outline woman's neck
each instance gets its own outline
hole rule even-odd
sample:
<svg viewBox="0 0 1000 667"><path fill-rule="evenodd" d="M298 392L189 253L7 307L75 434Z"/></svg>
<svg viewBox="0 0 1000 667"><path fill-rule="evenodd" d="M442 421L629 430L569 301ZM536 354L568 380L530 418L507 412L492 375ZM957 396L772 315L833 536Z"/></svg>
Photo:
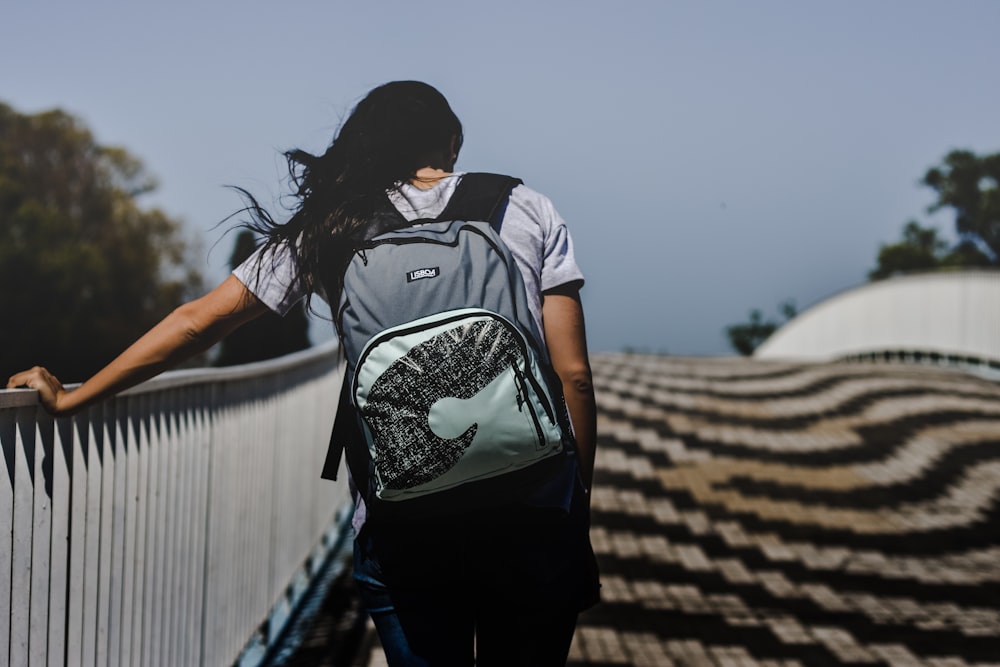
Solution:
<svg viewBox="0 0 1000 667"><path fill-rule="evenodd" d="M415 172L414 176L409 182L419 189L429 189L433 187L444 178L452 173L439 168L429 167L423 167Z"/></svg>

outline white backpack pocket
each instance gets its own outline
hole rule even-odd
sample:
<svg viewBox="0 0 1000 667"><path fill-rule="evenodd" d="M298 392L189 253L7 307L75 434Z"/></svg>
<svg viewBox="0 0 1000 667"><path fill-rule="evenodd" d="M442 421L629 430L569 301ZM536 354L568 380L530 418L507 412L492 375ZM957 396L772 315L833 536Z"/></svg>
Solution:
<svg viewBox="0 0 1000 667"><path fill-rule="evenodd" d="M562 451L563 443L549 391L540 375L537 357L523 334L508 319L484 309L461 309L440 313L384 331L368 343L360 355L353 390L355 404L363 417L369 435L368 448L374 464L376 496L389 502L414 498L525 468Z"/></svg>

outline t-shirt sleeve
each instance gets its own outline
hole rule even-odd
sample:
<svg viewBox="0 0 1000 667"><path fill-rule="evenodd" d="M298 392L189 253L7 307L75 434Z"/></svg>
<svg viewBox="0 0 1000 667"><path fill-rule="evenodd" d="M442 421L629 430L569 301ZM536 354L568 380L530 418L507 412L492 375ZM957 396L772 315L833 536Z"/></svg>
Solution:
<svg viewBox="0 0 1000 667"><path fill-rule="evenodd" d="M232 271L233 275L252 293L271 310L283 317L305 296L297 279L298 274L296 253L286 242L268 247L260 248L241 264Z"/></svg>
<svg viewBox="0 0 1000 667"><path fill-rule="evenodd" d="M582 272L576 264L571 236L565 224L554 227L554 232L547 240L545 251L541 283L541 291L545 292L571 283L578 287L582 287L584 280Z"/></svg>
<svg viewBox="0 0 1000 667"><path fill-rule="evenodd" d="M576 262L571 234L565 222L547 197L542 196L539 205L543 228L543 256L540 286L542 293L571 283L579 287L583 285L584 276Z"/></svg>

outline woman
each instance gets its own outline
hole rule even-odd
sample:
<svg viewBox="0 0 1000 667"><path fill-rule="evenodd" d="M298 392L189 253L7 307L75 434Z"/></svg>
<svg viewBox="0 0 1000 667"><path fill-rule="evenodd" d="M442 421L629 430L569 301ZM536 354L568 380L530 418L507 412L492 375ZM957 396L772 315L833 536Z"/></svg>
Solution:
<svg viewBox="0 0 1000 667"><path fill-rule="evenodd" d="M510 249L527 289L531 314L545 338L550 360L561 382L575 437L575 452L525 503L402 523L367 518L360 497L355 518L355 571L364 605L373 618L391 665L557 665L565 663L578 612L596 601L596 571L587 533L588 496L593 470L596 418L579 291L583 281L566 227L547 198L521 185L513 189L500 225L500 237ZM339 270L352 255L352 238L358 238L387 197L408 221L438 216L463 176L452 171L463 141L462 126L442 94L420 82L393 82L374 89L356 106L323 156L293 150L288 157L298 203L286 224L275 223L250 195L251 227L267 236L264 246L211 293L176 310L78 389L66 391L56 378L40 367L11 376L7 386L36 388L46 409L58 416L69 415L170 368L210 346L241 325L269 310L284 314L301 299L319 292L332 303L337 303Z"/></svg>

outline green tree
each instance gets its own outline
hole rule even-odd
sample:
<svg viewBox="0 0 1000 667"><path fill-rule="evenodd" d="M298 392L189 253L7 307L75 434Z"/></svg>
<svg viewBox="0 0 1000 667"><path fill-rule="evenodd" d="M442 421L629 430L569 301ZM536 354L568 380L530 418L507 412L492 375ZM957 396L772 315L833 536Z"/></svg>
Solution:
<svg viewBox="0 0 1000 667"><path fill-rule="evenodd" d="M5 315L0 330L0 372L12 373L41 362L65 382L80 381L93 373L176 306L202 290L201 278L188 259L192 250L182 233L182 224L160 210L140 207L136 200L157 185L139 160L122 148L99 145L80 121L60 109L24 115L0 102L0 311Z"/></svg>
<svg viewBox="0 0 1000 667"><path fill-rule="evenodd" d="M953 210L959 242L953 247L940 237L937 228L923 227L913 219L904 227L902 241L883 245L879 249L876 268L869 272L869 280L879 280L901 273L959 267L996 266L1000 260L1000 153L980 156L968 150L953 150L945 156L941 163L926 172L921 182L935 191L938 199L927 209L930 214L949 207Z"/></svg>
<svg viewBox="0 0 1000 667"><path fill-rule="evenodd" d="M968 241L963 241L953 248L945 255L941 259L940 266L945 268L954 267L985 267L994 265L991 260L975 243Z"/></svg>
<svg viewBox="0 0 1000 667"><path fill-rule="evenodd" d="M304 303L300 302L283 317L269 312L240 327L221 342L219 355L213 364L217 366L227 366L274 358L309 347L308 320ZM250 256L258 245L254 235L250 230L242 230L237 237L230 260L231 267L235 268Z"/></svg>
<svg viewBox="0 0 1000 667"><path fill-rule="evenodd" d="M942 256L947 252L948 243L939 237L937 228L923 227L915 220L910 220L904 228L903 238L899 243L883 245L879 250L876 268L869 273L869 280L880 280L896 274L934 269L940 265Z"/></svg>
<svg viewBox="0 0 1000 667"><path fill-rule="evenodd" d="M733 349L742 355L747 356L752 355L756 348L778 329L781 323L773 320L764 320L762 312L758 309L750 310L749 322L727 326L725 330L726 334ZM797 309L794 301L790 300L782 304L779 309L785 322L797 316Z"/></svg>
<svg viewBox="0 0 1000 667"><path fill-rule="evenodd" d="M944 239L940 238L938 229L931 227L922 227L916 220L910 220L904 228L902 241L894 244L884 244L879 250L876 268L869 272L869 279L873 281L887 278L899 274L933 270L946 267L986 266L990 264L990 259L970 241L963 241L952 249Z"/></svg>
<svg viewBox="0 0 1000 667"><path fill-rule="evenodd" d="M992 264L1000 263L1000 184L1000 153L979 155L967 150L954 150L947 154L941 163L927 171L922 182L937 193L937 201L929 207L929 213L948 208L954 210L956 230L962 240L971 245L988 248L991 257L987 257Z"/></svg>

